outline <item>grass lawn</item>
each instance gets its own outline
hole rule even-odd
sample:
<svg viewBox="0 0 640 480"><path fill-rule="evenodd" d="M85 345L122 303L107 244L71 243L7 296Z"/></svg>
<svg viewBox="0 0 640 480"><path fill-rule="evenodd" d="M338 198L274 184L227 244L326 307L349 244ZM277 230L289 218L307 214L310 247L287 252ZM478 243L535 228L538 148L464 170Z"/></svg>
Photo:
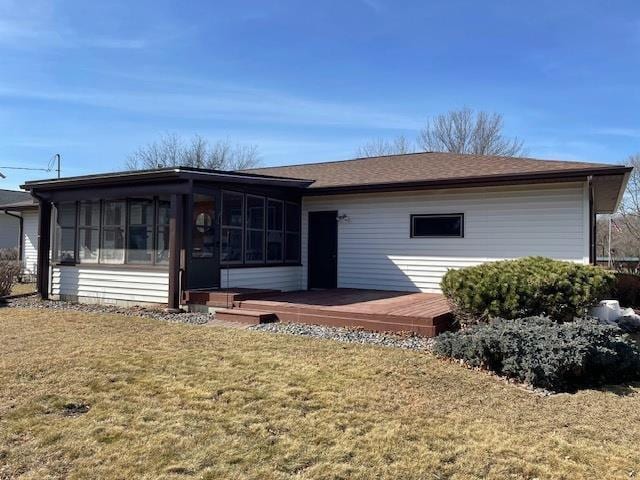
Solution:
<svg viewBox="0 0 640 480"><path fill-rule="evenodd" d="M197 327L119 316L0 308L0 478L126 478L215 478L226 479L387 478L412 479L477 478L632 478L640 474L640 390L589 391L546 397L534 395L490 377L420 353L223 328Z"/></svg>

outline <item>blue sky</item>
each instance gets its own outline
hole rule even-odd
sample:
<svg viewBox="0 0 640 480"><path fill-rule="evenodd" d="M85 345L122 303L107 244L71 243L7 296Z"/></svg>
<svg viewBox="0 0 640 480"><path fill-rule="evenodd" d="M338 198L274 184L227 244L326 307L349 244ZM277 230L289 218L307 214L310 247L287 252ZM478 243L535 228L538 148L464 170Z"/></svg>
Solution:
<svg viewBox="0 0 640 480"><path fill-rule="evenodd" d="M620 163L640 148L640 1L396 1L390 0L292 1L111 1L107 2L24 0L0 0L0 165L44 167L53 153L62 153L64 176L122 169L128 153L168 132L257 144L264 166L351 158L359 145L373 138L414 137L428 116L464 106L504 113L507 134L524 138L529 155L542 158L575 159ZM0 188L15 188L26 179L51 177L52 173L3 170L8 178L0 181Z"/></svg>

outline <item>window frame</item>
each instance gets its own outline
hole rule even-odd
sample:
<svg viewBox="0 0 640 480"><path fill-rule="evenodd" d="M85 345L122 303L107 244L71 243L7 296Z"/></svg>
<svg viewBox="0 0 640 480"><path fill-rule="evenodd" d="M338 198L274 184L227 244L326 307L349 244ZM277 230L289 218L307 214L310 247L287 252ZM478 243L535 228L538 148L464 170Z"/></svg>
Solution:
<svg viewBox="0 0 640 480"><path fill-rule="evenodd" d="M465 234L465 222L464 213L434 213L430 214L410 214L410 238L430 239L447 238L464 238ZM420 218L442 218L445 217L456 217L460 219L460 235L415 235L415 219Z"/></svg>
<svg viewBox="0 0 640 480"><path fill-rule="evenodd" d="M54 265L67 266L74 266L79 265L103 268L116 268L120 266L127 266L127 268L146 268L163 269L168 268L168 261L161 262L157 261L157 251L159 233L158 229L159 223L160 201L168 202L171 210L170 201L166 196L154 195L154 196L106 198L95 200L82 200L54 202L56 219L54 224L51 256ZM153 250L152 261L147 263L137 262L130 263L128 259L128 249L130 218L129 214L130 202L143 199L151 200L153 208L153 214L152 238ZM102 258L102 253L104 249L104 227L105 202L124 202L124 223L122 227L111 226L106 228L113 230L120 228L124 228L124 256L122 262L105 262ZM96 227L80 227L80 203L84 201L93 201L99 203L99 247L98 260L94 262L81 262L79 258L79 237L81 229L96 229ZM75 205L75 222L73 227L63 227L67 229L74 228L74 260L60 261L57 257L58 248L57 239L57 230L63 228L58 225L58 211L61 204ZM169 228L169 223L160 225L164 228Z"/></svg>
<svg viewBox="0 0 640 480"><path fill-rule="evenodd" d="M54 248L52 255L54 265L72 266L77 265L105 268L116 268L123 265L129 268L168 268L168 261L158 261L158 248L161 229L169 229L169 224L160 224L160 203L168 201L166 194L165 195L121 197L55 202L56 218L52 244ZM223 228L232 228L242 231L242 254L240 260L229 262L222 261L222 241L220 241L220 268L253 268L281 266L300 266L302 259L302 245L303 213L302 202L284 197L279 198L256 192L235 190L231 189L220 189L220 198L221 210L224 202L222 194L226 192L242 196L242 226L223 226L221 213L220 217L219 234L221 238ZM144 263L138 262L130 263L129 256L130 202L147 198L153 202L153 254L151 262ZM105 202L124 202L124 225L120 227L107 227L107 229L124 228L124 258L122 262L106 262L102 259L104 248L104 227ZM74 243L73 258L62 262L56 256L58 250L56 230L63 228L57 224L59 205L72 205L75 210L75 219L73 227L63 227L69 230L74 229ZM98 259L94 262L79 262L79 237L81 228L98 230L99 234L98 251ZM99 227L80 227L80 203L84 201L93 201L99 203ZM263 260L246 260L247 234L251 231L261 231L263 235ZM248 197L260 198L263 203L263 229L248 228ZM282 252L280 260L268 260L267 249L268 232L276 232L282 235L281 248ZM268 201L279 203L282 208L282 230L268 229ZM286 260L287 233L297 235L299 256L298 260ZM290 204L298 208L300 230L297 232L287 229L287 207ZM170 201L167 208L171 209Z"/></svg>

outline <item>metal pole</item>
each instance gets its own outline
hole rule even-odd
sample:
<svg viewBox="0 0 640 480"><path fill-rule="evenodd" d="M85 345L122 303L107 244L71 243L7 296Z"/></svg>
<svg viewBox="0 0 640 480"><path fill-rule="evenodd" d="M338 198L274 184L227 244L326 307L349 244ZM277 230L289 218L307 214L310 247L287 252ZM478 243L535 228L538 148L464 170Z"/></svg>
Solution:
<svg viewBox="0 0 640 480"><path fill-rule="evenodd" d="M57 178L60 179L61 177L61 155L57 153L55 156L57 160Z"/></svg>

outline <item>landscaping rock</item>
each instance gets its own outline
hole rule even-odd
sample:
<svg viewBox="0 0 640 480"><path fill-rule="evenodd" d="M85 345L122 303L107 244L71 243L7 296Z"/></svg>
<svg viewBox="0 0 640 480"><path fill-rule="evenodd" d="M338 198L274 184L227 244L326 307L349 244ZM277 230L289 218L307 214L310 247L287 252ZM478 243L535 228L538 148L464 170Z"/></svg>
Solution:
<svg viewBox="0 0 640 480"><path fill-rule="evenodd" d="M292 323L267 323L250 327L252 330L275 333L279 333L335 340L347 343L369 344L387 347L408 349L413 350L430 350L433 343L433 339L414 335L401 335L381 333L352 329Z"/></svg>
<svg viewBox="0 0 640 480"><path fill-rule="evenodd" d="M635 314L629 315L624 315L617 321L617 325L624 331L630 333L635 333L640 332L640 315L633 313Z"/></svg>
<svg viewBox="0 0 640 480"><path fill-rule="evenodd" d="M356 329L340 328L291 323L268 323L250 327L250 329L269 333L279 333L335 340L347 343L368 344L394 348L401 348L419 351L430 350L433 344L433 339L410 334L404 335L380 333ZM10 308L27 308L63 310L92 313L105 313L136 317L141 317L182 323L200 325L207 324L213 317L208 313L169 313L159 308L132 307L127 308L109 305L74 303L58 301L41 300L38 296L33 295L27 297L8 299L3 306Z"/></svg>
<svg viewBox="0 0 640 480"><path fill-rule="evenodd" d="M181 323L196 324L205 324L210 320L211 316L206 313L169 313L160 308L133 307L127 308L110 305L75 303L60 301L55 301L43 300L36 296L32 295L27 297L8 299L5 306L11 308L32 308L41 309L64 310L93 313L104 313L128 316L134 316Z"/></svg>
<svg viewBox="0 0 640 480"><path fill-rule="evenodd" d="M592 308L590 312L591 316L598 318L600 322L605 324L616 325L626 332L631 333L635 333L640 332L640 315L631 308L622 308L617 300L603 300L596 307Z"/></svg>

